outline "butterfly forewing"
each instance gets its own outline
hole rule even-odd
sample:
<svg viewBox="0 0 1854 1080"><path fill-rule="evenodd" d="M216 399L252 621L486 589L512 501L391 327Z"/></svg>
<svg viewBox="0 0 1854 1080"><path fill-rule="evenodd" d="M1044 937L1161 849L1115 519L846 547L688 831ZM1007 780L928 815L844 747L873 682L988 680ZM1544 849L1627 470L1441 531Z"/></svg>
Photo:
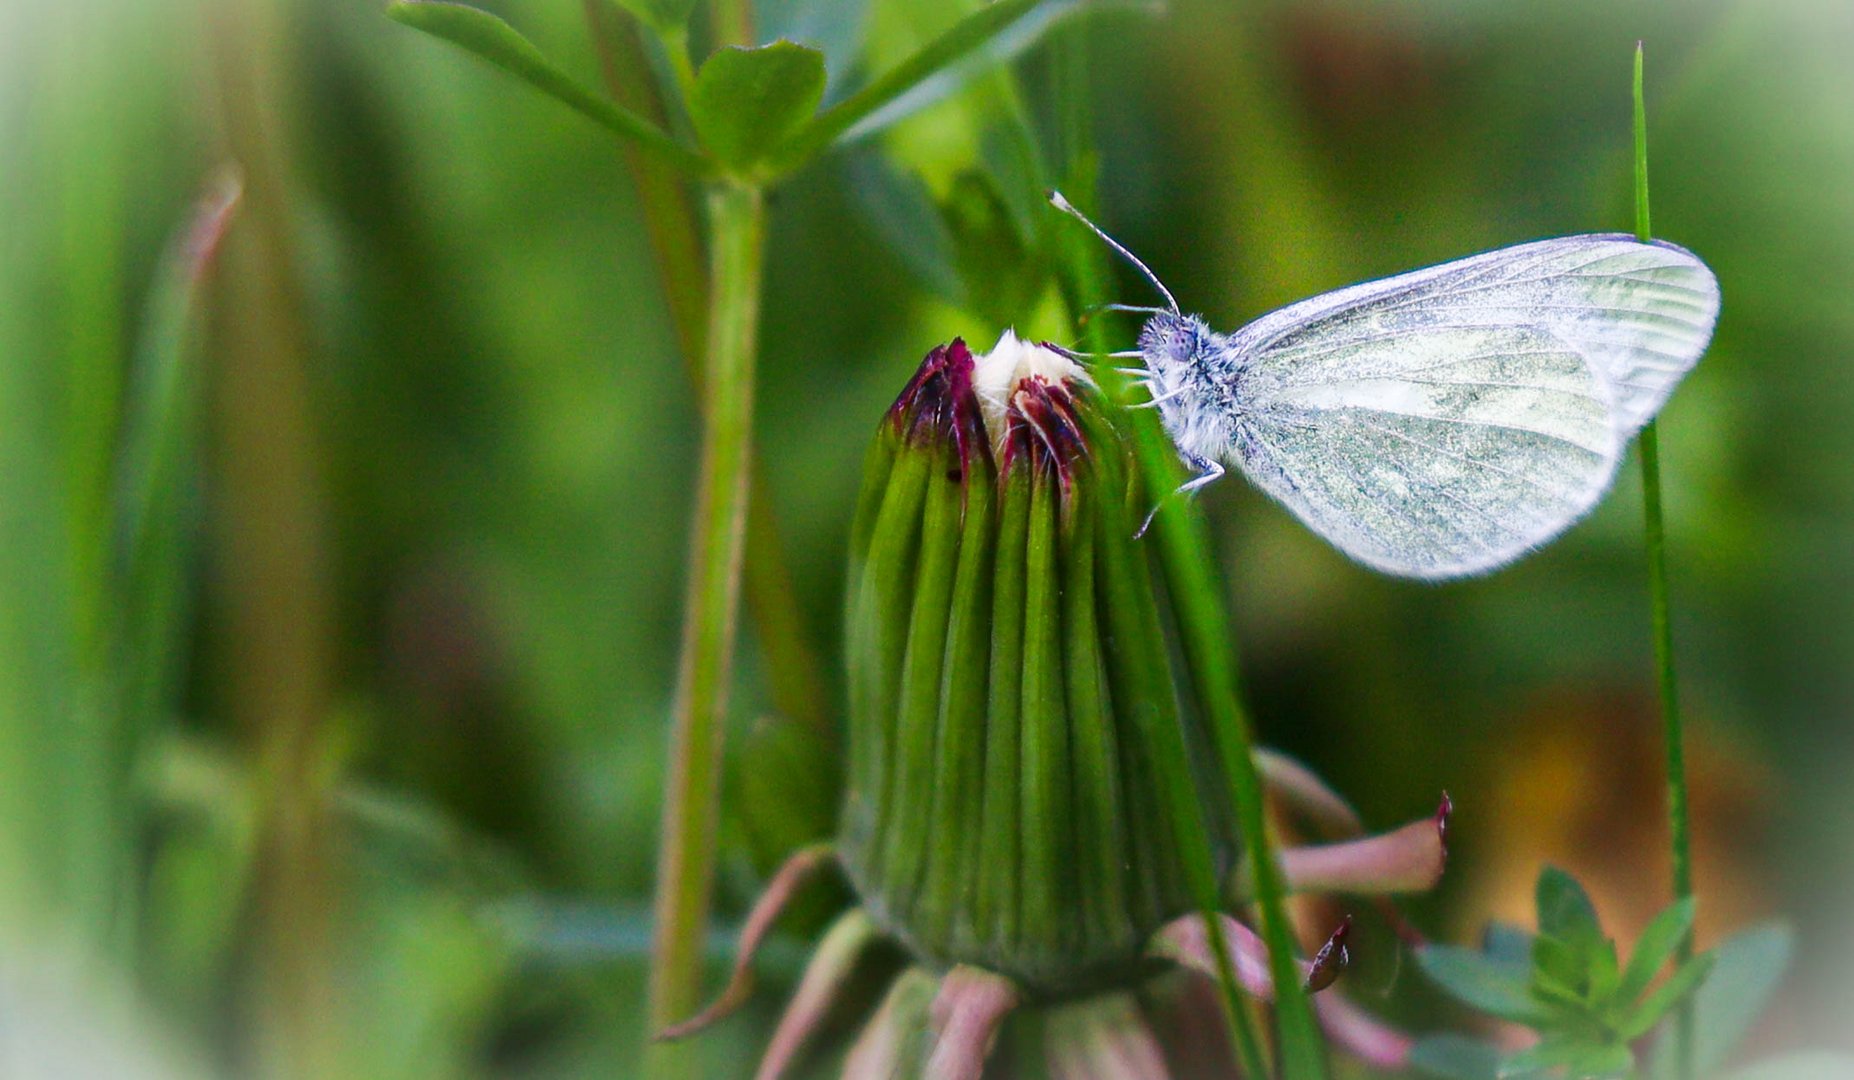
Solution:
<svg viewBox="0 0 1854 1080"><path fill-rule="evenodd" d="M1705 348L1717 310L1717 284L1702 263L1680 248L1617 236L1583 236L1522 245L1317 297L1267 316L1231 337L1230 345L1243 359L1236 397L1241 403L1235 461L1257 483L1348 554L1378 569L1409 576L1452 577L1491 569L1552 538L1589 509L1609 484L1627 438L1655 412Z"/></svg>

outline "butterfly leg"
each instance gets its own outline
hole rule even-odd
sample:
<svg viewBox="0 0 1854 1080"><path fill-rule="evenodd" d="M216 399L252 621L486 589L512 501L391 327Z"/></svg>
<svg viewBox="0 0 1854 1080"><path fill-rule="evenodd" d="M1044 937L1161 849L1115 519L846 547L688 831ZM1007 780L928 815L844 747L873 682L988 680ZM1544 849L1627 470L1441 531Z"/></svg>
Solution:
<svg viewBox="0 0 1854 1080"><path fill-rule="evenodd" d="M1220 462L1190 454L1183 454L1184 461L1194 470L1195 475L1175 491L1175 495L1187 495L1214 482L1224 476L1227 470Z"/></svg>
<svg viewBox="0 0 1854 1080"><path fill-rule="evenodd" d="M1195 475L1164 498L1187 496L1221 478L1228 470L1219 462L1189 454L1181 454L1185 463L1191 467ZM1164 504L1165 499L1161 498L1152 508L1135 534L1135 539L1143 538L1157 514Z"/></svg>
<svg viewBox="0 0 1854 1080"><path fill-rule="evenodd" d="M1181 396L1189 387L1183 384L1171 390L1152 397L1148 401L1132 403L1128 408L1153 408L1165 402ZM1213 466L1218 469L1217 475L1221 475L1221 466ZM1194 469L1198 466L1198 462L1192 462Z"/></svg>

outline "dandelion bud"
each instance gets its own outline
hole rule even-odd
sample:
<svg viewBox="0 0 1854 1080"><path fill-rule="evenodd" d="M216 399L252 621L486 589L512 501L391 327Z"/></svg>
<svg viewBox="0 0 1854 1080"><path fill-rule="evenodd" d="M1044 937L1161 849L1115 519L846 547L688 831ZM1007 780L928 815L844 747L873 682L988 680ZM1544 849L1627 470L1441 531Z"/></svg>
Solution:
<svg viewBox="0 0 1854 1080"><path fill-rule="evenodd" d="M959 339L930 353L888 414L870 452L853 536L848 611L851 768L840 839L841 856L871 918L934 969L968 964L1008 976L1033 993L1060 994L1124 980L1138 968L1147 939L1169 919L1191 909L1146 730L1179 721L1144 553L1135 541L1129 454L1085 372L1065 355L1006 333L990 353L975 357Z"/></svg>

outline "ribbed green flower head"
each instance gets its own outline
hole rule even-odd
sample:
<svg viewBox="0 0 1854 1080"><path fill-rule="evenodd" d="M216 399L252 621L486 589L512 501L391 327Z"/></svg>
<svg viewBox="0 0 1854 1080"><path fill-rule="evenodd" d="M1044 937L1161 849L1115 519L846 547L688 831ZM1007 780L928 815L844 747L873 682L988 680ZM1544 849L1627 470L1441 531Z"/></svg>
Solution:
<svg viewBox="0 0 1854 1080"><path fill-rule="evenodd" d="M852 540L848 605L851 767L840 838L842 858L871 918L933 968L965 963L1007 976L1035 995L1064 996L1136 977L1147 941L1166 921L1191 909L1151 736L1180 722L1145 555L1134 535L1138 518L1129 452L1086 373L1065 355L1006 335L989 354L975 357L959 339L932 351L888 413L870 450ZM1225 831L1219 840L1225 867L1232 850Z"/></svg>

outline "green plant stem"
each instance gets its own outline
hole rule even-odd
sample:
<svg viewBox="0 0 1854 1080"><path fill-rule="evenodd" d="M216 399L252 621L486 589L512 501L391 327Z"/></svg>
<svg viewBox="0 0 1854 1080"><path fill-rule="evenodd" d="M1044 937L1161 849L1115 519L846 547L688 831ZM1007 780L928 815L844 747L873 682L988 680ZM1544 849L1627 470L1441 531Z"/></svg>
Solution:
<svg viewBox="0 0 1854 1080"><path fill-rule="evenodd" d="M744 597L765 662L772 708L779 718L801 722L833 746L838 736L829 710L827 685L813 638L801 611L779 528L758 461L751 464L744 558ZM668 165L627 145L627 159L676 338L698 399L703 398L708 289L694 207L682 178ZM666 110L649 77L639 35L643 28L609 0L583 0L583 8L608 90L622 106L662 122ZM681 43L686 63L686 41Z"/></svg>
<svg viewBox="0 0 1854 1080"><path fill-rule="evenodd" d="M691 56L691 47L686 23L663 33L661 39L677 90L685 104L693 97L696 79L696 73Z"/></svg>
<svg viewBox="0 0 1854 1080"><path fill-rule="evenodd" d="M711 0L710 8L713 43L716 47L730 46L747 47L753 45L755 37L752 0Z"/></svg>
<svg viewBox="0 0 1854 1080"><path fill-rule="evenodd" d="M209 38L227 151L244 176L244 210L223 241L211 375L215 473L211 481L220 532L212 545L221 584L212 621L223 628L230 653L232 707L255 751L261 793L255 905L258 934L260 1073L283 1076L342 1075L344 990L336 973L335 935L342 904L337 833L326 812L326 791L332 777L327 726L334 619L330 604L327 515L320 476L311 376L317 365L299 279L286 159L271 135L280 99L281 28L263 6L226 1L209 6Z"/></svg>
<svg viewBox="0 0 1854 1080"><path fill-rule="evenodd" d="M718 782L724 722L731 676L747 506L755 359L764 251L764 197L755 186L719 185L709 195L711 292L708 324L704 425L682 644L659 857L649 1017L653 1031L688 1016L698 1004L703 941L708 919L719 813ZM650 1056L650 1074L657 1076L691 1075L694 1063L686 1044L656 1046Z"/></svg>
<svg viewBox="0 0 1854 1080"><path fill-rule="evenodd" d="M1673 889L1676 901L1692 897L1691 846L1683 724L1679 707L1672 635L1657 427L1652 418L1643 428L1638 439L1644 492L1644 523L1654 647L1665 742ZM1636 238L1645 243L1651 239L1644 90L1643 49L1638 42L1633 71L1634 195ZM1693 1006L1690 997L1680 1005L1675 1021L1678 1076L1692 1076L1694 1032ZM1694 953L1692 931L1682 936L1677 952L1678 963L1685 963Z"/></svg>
<svg viewBox="0 0 1854 1080"><path fill-rule="evenodd" d="M1063 189L1084 206L1092 207L1098 162L1093 148L1091 106L1089 97L1086 25L1074 27L1060 38L1054 57L1057 102L1060 109ZM1221 999L1232 1043L1245 1075L1258 1078L1269 1075L1262 1047L1232 967L1219 914L1220 897L1213 882L1199 899L1217 972ZM1106 300L1106 273L1099 248L1075 230L1066 230L1067 243L1062 246L1076 310L1085 310ZM1177 459L1162 431L1153 431L1157 424L1134 421L1134 435L1148 490L1170 490L1152 483L1152 448L1157 448L1173 474L1177 473ZM1085 347L1096 354L1108 351L1104 320L1096 318L1082 330ZM1199 829L1203 853L1214 867L1215 830ZM1296 996L1297 973L1279 994ZM1160 556L1169 568L1171 558L1163 548ZM1162 482L1173 487L1178 481L1168 476ZM1293 954L1285 954L1291 971ZM1122 417L1133 415L1131 410L1122 410ZM1187 822L1179 825L1190 836ZM1157 420L1143 411L1146 421Z"/></svg>

